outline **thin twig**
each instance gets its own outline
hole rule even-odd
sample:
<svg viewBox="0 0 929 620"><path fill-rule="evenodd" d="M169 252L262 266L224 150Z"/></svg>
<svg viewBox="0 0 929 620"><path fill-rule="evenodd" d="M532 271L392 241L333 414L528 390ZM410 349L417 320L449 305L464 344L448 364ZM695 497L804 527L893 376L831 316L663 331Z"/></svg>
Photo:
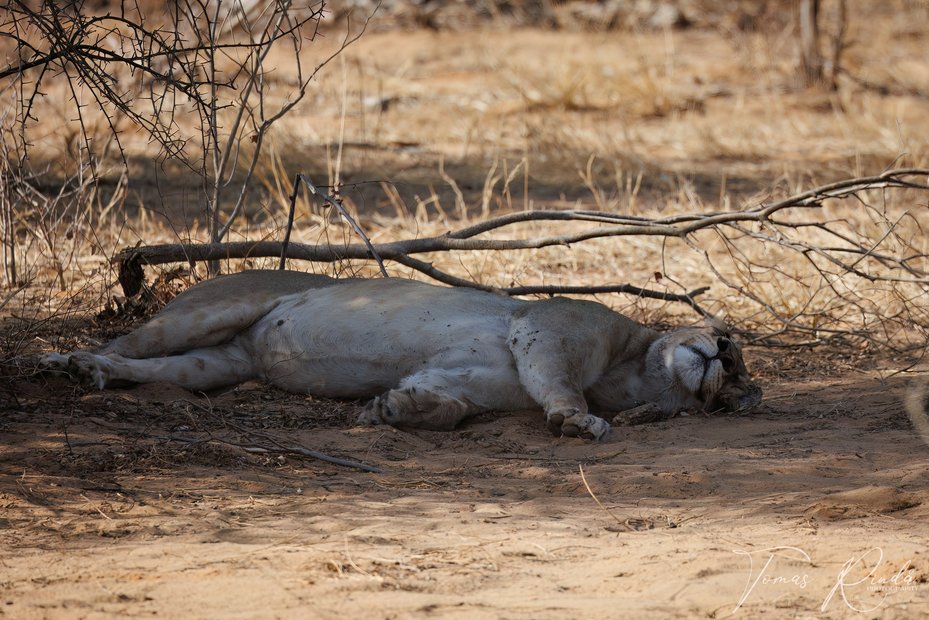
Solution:
<svg viewBox="0 0 929 620"><path fill-rule="evenodd" d="M627 526L629 525L618 518L603 504L592 490L586 478L583 465L579 463L578 465L581 478L586 490L598 506L603 510L622 527L625 529L634 529Z"/></svg>
<svg viewBox="0 0 929 620"><path fill-rule="evenodd" d="M359 462L332 456L318 451L305 448L301 446L293 446L271 447L247 445L213 437L206 439L197 439L172 435L170 436L152 436L164 440L190 444L217 443L241 449L249 453L266 454L294 454L312 458L333 464L361 470L366 472L380 474L384 473L382 469Z"/></svg>
<svg viewBox="0 0 929 620"><path fill-rule="evenodd" d="M383 277L387 278L389 275L384 265L383 260L366 234L344 207L340 201L318 189L305 174L296 174L294 182L294 189L290 197L291 205L291 214L281 252L281 270L283 266L289 242L294 206L301 181L308 188L311 193L318 196L328 204L335 208L350 225L362 240L367 250L369 257L376 261Z"/></svg>

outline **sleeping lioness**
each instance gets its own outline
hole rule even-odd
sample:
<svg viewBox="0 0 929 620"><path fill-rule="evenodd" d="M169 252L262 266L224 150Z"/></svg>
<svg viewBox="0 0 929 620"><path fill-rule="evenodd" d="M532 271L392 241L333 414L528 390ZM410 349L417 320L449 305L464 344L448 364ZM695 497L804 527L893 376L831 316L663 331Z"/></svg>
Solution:
<svg viewBox="0 0 929 620"><path fill-rule="evenodd" d="M690 408L733 411L752 407L761 400L761 391L749 378L739 346L719 327L685 328L662 335L597 303L563 298L523 301L471 289L442 287L403 279L343 280L290 271L250 271L202 282L180 295L145 325L95 351L45 355L42 364L90 380L102 389L116 381L144 382L169 381L193 390L209 390L259 377L287 391L330 397L374 397L359 417L359 423L452 430L464 418L483 412L542 408L550 428L557 434L599 439L609 431L609 422L589 412L613 413L644 406L668 415Z"/></svg>

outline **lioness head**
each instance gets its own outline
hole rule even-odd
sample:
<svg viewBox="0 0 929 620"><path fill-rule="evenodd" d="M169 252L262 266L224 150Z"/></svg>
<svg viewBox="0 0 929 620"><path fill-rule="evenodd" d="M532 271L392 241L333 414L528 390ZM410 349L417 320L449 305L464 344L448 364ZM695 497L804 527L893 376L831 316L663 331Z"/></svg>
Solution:
<svg viewBox="0 0 929 620"><path fill-rule="evenodd" d="M649 364L654 370L666 375L670 382L665 397L677 398L682 407L697 407L706 411L724 410L732 412L751 409L761 402L762 392L759 386L751 381L742 357L741 348L723 328L712 326L679 329L663 336L656 341L649 353Z"/></svg>

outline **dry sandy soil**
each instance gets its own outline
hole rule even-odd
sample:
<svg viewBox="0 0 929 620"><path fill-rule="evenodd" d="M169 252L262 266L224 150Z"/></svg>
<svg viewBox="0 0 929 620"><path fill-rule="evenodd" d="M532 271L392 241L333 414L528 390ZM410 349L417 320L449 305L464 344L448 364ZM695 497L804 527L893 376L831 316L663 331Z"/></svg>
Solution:
<svg viewBox="0 0 929 620"><path fill-rule="evenodd" d="M929 539L924 524L929 513L929 449L915 435L901 406L902 380L880 380L880 370L857 370L842 356L818 353L818 362L784 361L782 354L761 349L747 353L766 390L766 404L747 416L686 416L655 424L617 428L601 443L549 436L536 412L481 417L449 433L352 427L359 405L295 397L252 384L206 398L161 384L101 392L79 388L60 378L39 378L21 385L0 419L0 615L11 618L148 616L173 617L487 617L520 618L860 617L913 618L929 613ZM364 472L293 454L254 454L238 446L302 446L378 467L381 473Z"/></svg>

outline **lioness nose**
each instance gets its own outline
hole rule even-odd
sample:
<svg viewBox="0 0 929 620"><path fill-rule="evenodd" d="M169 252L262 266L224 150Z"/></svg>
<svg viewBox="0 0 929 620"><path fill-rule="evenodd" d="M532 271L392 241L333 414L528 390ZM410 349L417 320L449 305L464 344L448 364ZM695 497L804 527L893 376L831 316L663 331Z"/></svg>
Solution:
<svg viewBox="0 0 929 620"><path fill-rule="evenodd" d="M717 344L718 352L716 358L720 360L725 372L731 372L735 369L736 365L733 353L733 349L731 341L726 338L721 337L717 339Z"/></svg>

